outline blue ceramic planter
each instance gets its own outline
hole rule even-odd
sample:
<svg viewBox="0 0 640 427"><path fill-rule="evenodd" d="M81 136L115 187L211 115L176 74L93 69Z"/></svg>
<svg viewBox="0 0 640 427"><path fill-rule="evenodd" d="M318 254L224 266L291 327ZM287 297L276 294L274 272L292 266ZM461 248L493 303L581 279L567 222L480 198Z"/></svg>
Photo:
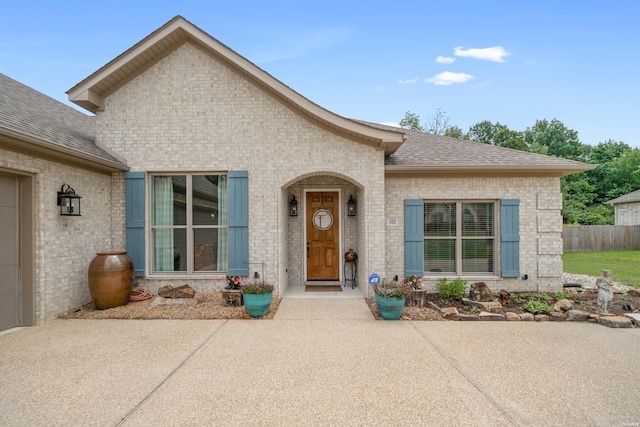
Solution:
<svg viewBox="0 0 640 427"><path fill-rule="evenodd" d="M247 294L243 294L244 304L246 310L248 314L252 317L260 317L264 316L269 312L272 299L272 293L264 294Z"/></svg>
<svg viewBox="0 0 640 427"><path fill-rule="evenodd" d="M390 297L385 297L375 294L375 299L379 314L382 319L389 320L398 320L401 315L405 305L405 298Z"/></svg>

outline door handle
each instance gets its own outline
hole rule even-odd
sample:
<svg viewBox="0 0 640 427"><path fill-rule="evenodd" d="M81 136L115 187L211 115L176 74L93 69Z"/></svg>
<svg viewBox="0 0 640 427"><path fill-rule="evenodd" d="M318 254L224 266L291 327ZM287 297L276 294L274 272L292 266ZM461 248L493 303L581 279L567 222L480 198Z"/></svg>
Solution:
<svg viewBox="0 0 640 427"><path fill-rule="evenodd" d="M310 256L310 244L311 243L307 242L307 258L311 257Z"/></svg>

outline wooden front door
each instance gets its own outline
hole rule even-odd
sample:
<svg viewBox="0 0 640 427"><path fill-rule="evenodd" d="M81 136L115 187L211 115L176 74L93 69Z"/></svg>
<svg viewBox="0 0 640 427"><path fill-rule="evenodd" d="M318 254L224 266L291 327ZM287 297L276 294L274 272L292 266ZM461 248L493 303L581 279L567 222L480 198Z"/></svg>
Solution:
<svg viewBox="0 0 640 427"><path fill-rule="evenodd" d="M339 192L307 192L306 197L306 230L307 280L339 280L340 268L339 225Z"/></svg>

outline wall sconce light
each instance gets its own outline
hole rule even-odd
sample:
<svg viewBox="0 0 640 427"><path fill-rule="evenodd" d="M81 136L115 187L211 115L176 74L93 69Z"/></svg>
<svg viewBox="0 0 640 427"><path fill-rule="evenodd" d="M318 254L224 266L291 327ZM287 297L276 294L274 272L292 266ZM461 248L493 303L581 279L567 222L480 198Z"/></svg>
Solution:
<svg viewBox="0 0 640 427"><path fill-rule="evenodd" d="M350 195L350 198L347 204L347 212L348 216L356 216L357 210L357 205L355 200L354 200L352 195Z"/></svg>
<svg viewBox="0 0 640 427"><path fill-rule="evenodd" d="M74 192L76 191L67 184L63 184L61 188L57 193L57 205L60 206L60 215L65 216L81 216L80 201L81 197Z"/></svg>
<svg viewBox="0 0 640 427"><path fill-rule="evenodd" d="M289 204L289 215L292 216L298 216L298 202L295 197L295 194Z"/></svg>

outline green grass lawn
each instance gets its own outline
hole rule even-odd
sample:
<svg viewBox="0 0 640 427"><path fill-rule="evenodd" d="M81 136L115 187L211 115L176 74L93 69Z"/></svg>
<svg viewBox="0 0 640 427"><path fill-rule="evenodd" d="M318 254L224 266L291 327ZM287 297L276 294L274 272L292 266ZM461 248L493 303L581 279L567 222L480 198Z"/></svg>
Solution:
<svg viewBox="0 0 640 427"><path fill-rule="evenodd" d="M638 288L640 288L640 250L628 250L624 251L581 252L569 252L562 255L564 273L583 274L597 277L601 275L601 269L608 269L612 271L612 277L614 281Z"/></svg>

